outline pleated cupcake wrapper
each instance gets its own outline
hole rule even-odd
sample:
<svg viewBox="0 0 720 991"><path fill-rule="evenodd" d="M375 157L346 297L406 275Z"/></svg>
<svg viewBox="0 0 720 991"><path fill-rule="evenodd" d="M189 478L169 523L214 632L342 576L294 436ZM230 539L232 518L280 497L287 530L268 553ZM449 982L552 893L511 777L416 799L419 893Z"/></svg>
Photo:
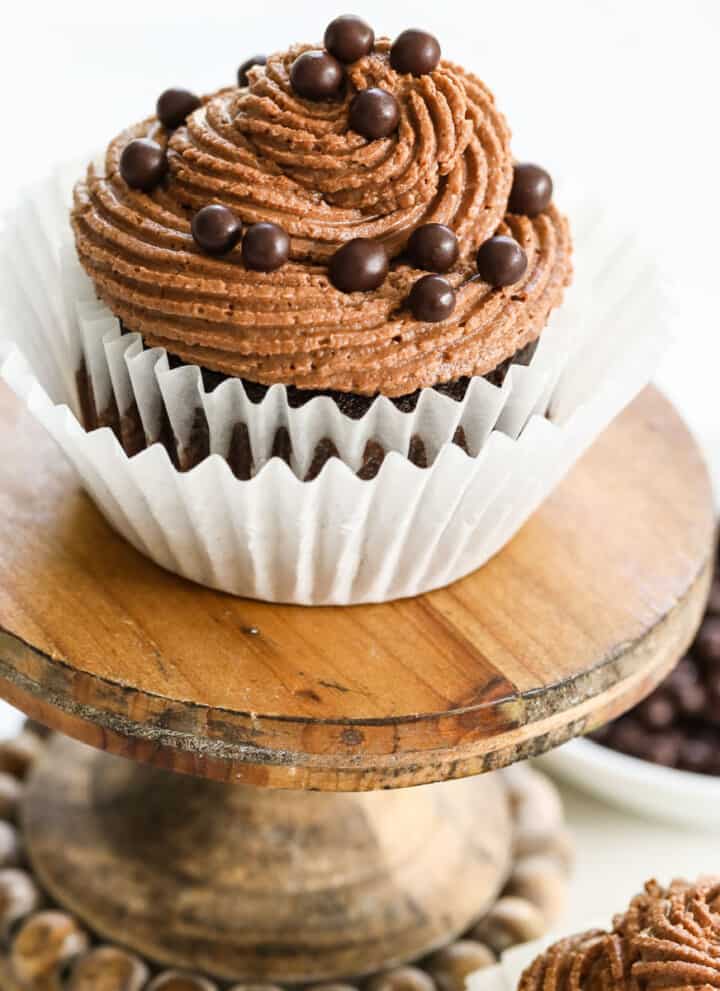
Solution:
<svg viewBox="0 0 720 991"><path fill-rule="evenodd" d="M455 580L482 565L512 537L607 423L648 381L665 339L656 302L657 279L643 273L633 246L604 234L595 217L581 216L577 252L592 281L596 272L604 290L600 299L585 285L586 332L573 321L549 327L529 368L513 367L501 389L481 380L473 383L463 404L426 389L414 414L402 413L383 399L360 422L347 419L329 399L319 398L298 409L289 408L283 387L273 387L260 405L250 404L240 383L228 381L206 396L195 368L170 369L161 349L145 351L136 335L121 335L117 322L91 295L88 281L58 231L68 220L57 196L44 186L22 202L2 243L14 245L2 262L5 279L3 331L16 344L7 348L0 373L64 449L90 494L115 528L156 563L193 580L237 595L304 604L344 604L387 600L420 593ZM98 405L113 398L121 414L136 402L147 441L157 439L163 406L182 447L199 403L206 410L212 455L187 473L176 470L165 447L156 443L129 459L110 428L87 432L81 425L76 375L84 360ZM246 422L253 446L256 474L246 482L235 477L223 456L236 422ZM367 439L379 440L388 452L375 478L364 481L355 475ZM301 481L317 440L330 437L342 457L330 459L314 481ZM269 456L274 432L280 424L289 430L293 445L292 464ZM430 467L418 468L405 455L414 432L425 441ZM450 441L458 424L464 428L472 457Z"/></svg>

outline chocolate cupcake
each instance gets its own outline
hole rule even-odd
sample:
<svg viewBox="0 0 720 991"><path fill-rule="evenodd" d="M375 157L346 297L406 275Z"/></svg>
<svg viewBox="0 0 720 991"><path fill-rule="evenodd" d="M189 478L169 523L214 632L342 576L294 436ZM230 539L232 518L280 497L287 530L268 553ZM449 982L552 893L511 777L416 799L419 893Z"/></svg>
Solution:
<svg viewBox="0 0 720 991"><path fill-rule="evenodd" d="M720 982L720 878L707 877L693 884L677 880L666 889L654 881L647 882L644 892L634 898L625 912L616 916L611 930L593 930L561 940L537 958L523 974L517 991L598 991L602 989L649 991L660 988L684 989L717 987Z"/></svg>
<svg viewBox="0 0 720 991"><path fill-rule="evenodd" d="M549 319L572 275L568 224L552 202L552 182L545 169L513 161L506 124L485 84L441 56L439 41L422 31L403 32L392 44L355 19L329 26L324 47L301 46L242 64L236 85L204 98L177 88L160 95L155 115L123 132L75 185L71 204L54 178L6 222L19 277L12 301L17 350L0 363L0 373L58 441L102 512L135 547L166 569L231 594L310 605L385 601L441 587L475 570L506 544L613 416L639 391L652 372L657 328L628 309L629 256L588 223L587 270L602 271L604 298L597 325ZM25 233L39 215L41 236L30 246Z"/></svg>
<svg viewBox="0 0 720 991"><path fill-rule="evenodd" d="M128 129L110 143L102 171L92 166L76 188L72 221L79 258L97 294L128 333L138 333L145 348L163 348L171 364L200 368L202 393L232 380L256 406L262 406L269 387L282 386L290 409L327 396L347 416L359 422L382 396L401 412L414 414L424 389L465 404L476 378L501 386L512 363L527 364L571 274L569 225L551 202L552 182L544 169L513 164L508 128L485 84L458 66L428 55L438 42L422 34L379 41L353 61L344 64L327 51L300 44L243 73L247 85L224 89L202 100L177 89L161 95L156 115ZM165 408L157 423L131 432L149 443L164 442L178 466L191 468L214 448L202 401L193 410L191 434L177 435L182 413ZM87 428L109 424L126 445L119 420L133 411L98 407L87 362L77 372ZM369 435L362 424L356 429L385 452L397 450L422 466L428 465L428 439L415 429L399 449L390 437ZM450 415L447 436L475 455L480 447L472 427L483 411L457 409ZM274 424L269 449L291 459L296 444L291 420ZM267 445L232 463L238 477L249 478L266 461ZM314 442L338 449L337 433L329 421ZM230 434L249 427L239 420ZM355 469L369 474L367 459Z"/></svg>

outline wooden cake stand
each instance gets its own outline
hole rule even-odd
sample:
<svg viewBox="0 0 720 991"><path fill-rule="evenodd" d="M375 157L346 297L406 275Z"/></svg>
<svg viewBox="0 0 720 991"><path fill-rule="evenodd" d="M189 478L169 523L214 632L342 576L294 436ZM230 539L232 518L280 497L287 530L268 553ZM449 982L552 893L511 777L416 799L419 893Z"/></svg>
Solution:
<svg viewBox="0 0 720 991"><path fill-rule="evenodd" d="M485 568L445 590L385 605L338 608L287 607L241 600L192 585L145 560L112 531L81 490L56 447L5 392L0 393L0 689L6 700L65 736L53 737L28 782L22 809L22 839L34 872L53 897L95 932L167 966L192 967L225 981L311 982L362 974L421 956L467 929L503 886L511 860L510 807L502 774L405 791L396 789L476 775L540 753L615 717L650 692L684 652L701 618L711 575L714 522L709 481L700 453L668 401L649 389L612 425L520 534Z"/></svg>

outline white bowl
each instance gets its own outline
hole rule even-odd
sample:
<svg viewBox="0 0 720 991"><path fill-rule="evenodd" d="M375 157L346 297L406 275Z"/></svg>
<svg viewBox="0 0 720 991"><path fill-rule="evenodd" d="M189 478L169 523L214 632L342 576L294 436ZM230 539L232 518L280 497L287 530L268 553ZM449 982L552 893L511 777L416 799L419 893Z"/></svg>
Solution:
<svg viewBox="0 0 720 991"><path fill-rule="evenodd" d="M577 739L540 758L540 765L552 774L597 797L645 816L690 827L715 828L720 827L720 778L667 768L619 753L587 739Z"/></svg>

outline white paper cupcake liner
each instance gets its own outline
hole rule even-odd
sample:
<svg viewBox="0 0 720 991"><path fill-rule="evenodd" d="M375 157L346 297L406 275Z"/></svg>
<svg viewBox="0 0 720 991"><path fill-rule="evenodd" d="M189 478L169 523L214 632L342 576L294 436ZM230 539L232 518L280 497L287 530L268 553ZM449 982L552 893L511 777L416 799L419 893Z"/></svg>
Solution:
<svg viewBox="0 0 720 991"><path fill-rule="evenodd" d="M348 419L329 398L317 398L297 409L289 408L284 387L273 387L260 405L250 404L240 382L228 381L206 395L197 368L169 369L166 355L158 349L144 351L137 335L120 335L118 323L93 297L86 278L64 241L67 224L65 181L57 177L25 197L11 218L13 255L4 258L3 332L16 346L7 350L0 373L60 444L103 513L132 544L163 567L199 582L237 595L302 604L344 604L387 600L420 593L449 583L482 565L512 537L593 439L650 378L665 339L657 297L658 279L647 275L633 245L613 236L594 215L575 213L579 277L575 295L587 318L582 332L570 306L545 334L530 367L512 367L501 389L477 379L462 404L426 389L411 415L380 399L360 422ZM98 406L114 401L122 414L135 399L149 447L129 459L111 429L83 430L75 377L84 359ZM197 405L204 407L212 455L187 473L178 471L157 439L163 404L181 448L188 440ZM236 479L224 457L234 424L245 421L253 448L256 475L247 481ZM363 481L356 476L367 440L378 438L388 452L375 478ZM314 482L303 481L317 443L329 437L342 457L330 459ZM292 463L270 457L272 436L280 423L292 438ZM430 467L420 469L405 457L413 434L422 436ZM465 432L471 457L449 440L460 424Z"/></svg>

